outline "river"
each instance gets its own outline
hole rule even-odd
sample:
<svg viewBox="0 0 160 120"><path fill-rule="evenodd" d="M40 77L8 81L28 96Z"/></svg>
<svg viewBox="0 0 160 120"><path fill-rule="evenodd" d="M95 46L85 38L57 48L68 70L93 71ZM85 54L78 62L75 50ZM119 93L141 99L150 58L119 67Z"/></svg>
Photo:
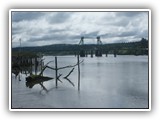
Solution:
<svg viewBox="0 0 160 120"><path fill-rule="evenodd" d="M68 68L58 71L58 75L62 74L59 79L63 82L58 82L58 88L55 87L55 79L50 80L45 82L43 82L43 86L39 84L34 85L32 88L26 86L25 78L29 75L22 73L16 78L12 73L12 80L11 84L12 88L11 97L12 108L73 108L123 108L148 108L148 62L148 56L119 55L115 58L113 55L109 55L106 58L104 54L103 57L92 57L94 58L88 57L80 58L80 60L84 60L80 65L80 91L78 91L78 72L77 65L68 78L73 84L62 77L66 76L70 72L72 68ZM69 65L73 65L77 63L77 57L73 56L57 56L58 62L58 67L61 67ZM55 78L55 71L50 69L46 69L42 75ZM55 59L55 56L44 56L44 64ZM54 62L52 62L48 65L51 67L55 67ZM18 80L20 76L20 81Z"/></svg>

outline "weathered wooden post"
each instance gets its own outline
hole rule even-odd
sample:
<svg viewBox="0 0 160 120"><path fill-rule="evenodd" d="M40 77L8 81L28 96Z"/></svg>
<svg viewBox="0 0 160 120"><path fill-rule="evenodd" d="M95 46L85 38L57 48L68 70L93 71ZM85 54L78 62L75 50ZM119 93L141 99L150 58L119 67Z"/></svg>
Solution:
<svg viewBox="0 0 160 120"><path fill-rule="evenodd" d="M38 66L37 61L37 57L35 57L35 75L37 75L37 66L38 68L37 64Z"/></svg>
<svg viewBox="0 0 160 120"><path fill-rule="evenodd" d="M77 57L78 65L78 92L80 89L80 70L79 57L79 53Z"/></svg>
<svg viewBox="0 0 160 120"><path fill-rule="evenodd" d="M41 72L43 68L43 61L41 59ZM42 75L43 77L43 72Z"/></svg>
<svg viewBox="0 0 160 120"><path fill-rule="evenodd" d="M31 76L32 74L32 64L30 67L30 72L29 72Z"/></svg>
<svg viewBox="0 0 160 120"><path fill-rule="evenodd" d="M55 79L56 89L58 86L58 78L57 80L58 76L57 78L58 74L57 63L57 57L55 57L55 75L56 75Z"/></svg>

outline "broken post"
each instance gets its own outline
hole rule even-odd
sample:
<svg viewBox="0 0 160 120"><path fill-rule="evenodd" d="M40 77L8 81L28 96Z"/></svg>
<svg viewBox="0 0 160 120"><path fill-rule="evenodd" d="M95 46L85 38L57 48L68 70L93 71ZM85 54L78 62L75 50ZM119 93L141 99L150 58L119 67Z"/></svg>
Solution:
<svg viewBox="0 0 160 120"><path fill-rule="evenodd" d="M80 89L80 70L79 57L79 53L77 57L78 65L78 92Z"/></svg>
<svg viewBox="0 0 160 120"><path fill-rule="evenodd" d="M57 62L57 57L55 57L55 72L56 78L55 76L56 80L55 78L56 89L58 85L58 81L57 77L58 79L58 75Z"/></svg>

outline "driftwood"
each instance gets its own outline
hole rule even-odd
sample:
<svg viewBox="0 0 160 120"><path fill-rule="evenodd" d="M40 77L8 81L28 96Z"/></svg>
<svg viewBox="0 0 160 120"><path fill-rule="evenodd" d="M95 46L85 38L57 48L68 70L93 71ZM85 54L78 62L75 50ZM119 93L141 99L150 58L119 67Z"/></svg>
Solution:
<svg viewBox="0 0 160 120"><path fill-rule="evenodd" d="M68 78L69 75L73 72L74 68L72 68L72 70L63 78Z"/></svg>
<svg viewBox="0 0 160 120"><path fill-rule="evenodd" d="M73 82L68 79L69 75L73 72L74 68L72 68L72 70L64 77L63 78L67 80L72 86L75 86Z"/></svg>
<svg viewBox="0 0 160 120"><path fill-rule="evenodd" d="M58 74L60 75L57 77L57 80L61 82L62 84L63 82L58 78L61 78L59 77L63 75L62 74Z"/></svg>
<svg viewBox="0 0 160 120"><path fill-rule="evenodd" d="M43 84L44 83L39 83L43 89L41 90L46 90L44 91L49 92L45 87Z"/></svg>
<svg viewBox="0 0 160 120"><path fill-rule="evenodd" d="M54 78L42 76L36 75L32 75L27 77L26 78L26 82L40 82L47 81Z"/></svg>
<svg viewBox="0 0 160 120"><path fill-rule="evenodd" d="M53 68L48 66L49 62L50 63L54 61L49 61L44 67L39 74L40 77L42 75L44 70L47 68L53 69ZM55 69L54 68L54 70L55 70Z"/></svg>
<svg viewBox="0 0 160 120"><path fill-rule="evenodd" d="M30 88L32 88L35 84L39 84L46 81L52 80L54 78L46 77L37 75L34 75L26 77L26 86Z"/></svg>
<svg viewBox="0 0 160 120"><path fill-rule="evenodd" d="M41 76L45 69L48 68L54 70L56 70L56 68L54 68L47 65L52 62L54 61L51 61L47 63L44 67L39 74ZM77 65L82 63L83 61L84 60L80 61L81 62L74 64L76 65L70 65L58 68L57 69L58 70L62 69L69 68L77 66Z"/></svg>
<svg viewBox="0 0 160 120"><path fill-rule="evenodd" d="M81 62L74 64L76 65L70 65L58 68L57 67L58 70L62 69L69 68L77 66L77 65L82 63L84 60L80 61Z"/></svg>
<svg viewBox="0 0 160 120"><path fill-rule="evenodd" d="M63 78L65 79L73 86L75 86L73 82L67 78Z"/></svg>
<svg viewBox="0 0 160 120"><path fill-rule="evenodd" d="M57 57L55 57L55 68L48 66L49 62L50 63L54 61L49 61L43 68L39 74L40 75L36 75L28 76L26 79L27 82L26 85L31 88L36 84L38 83L39 84L43 87L44 91L45 90L41 83L45 81L47 81L51 79L54 79L52 78L42 76L43 73L46 68L48 68L54 70L55 70L55 75L56 73L55 79L56 89L58 85L58 81L62 83L62 80L61 82L60 77L63 75L61 74L58 75L58 70L69 68L72 68L68 74L64 77L63 78L67 80L72 86L75 86L73 82L70 80L68 78L74 70L74 67L77 66L78 66L78 90L80 90L80 65L83 61L84 60L80 61L79 58L79 54L77 58L77 63L73 65L68 65L63 67L59 67L58 69L57 65L58 67L57 62Z"/></svg>
<svg viewBox="0 0 160 120"><path fill-rule="evenodd" d="M41 62L45 60L46 59L44 58L39 61Z"/></svg>

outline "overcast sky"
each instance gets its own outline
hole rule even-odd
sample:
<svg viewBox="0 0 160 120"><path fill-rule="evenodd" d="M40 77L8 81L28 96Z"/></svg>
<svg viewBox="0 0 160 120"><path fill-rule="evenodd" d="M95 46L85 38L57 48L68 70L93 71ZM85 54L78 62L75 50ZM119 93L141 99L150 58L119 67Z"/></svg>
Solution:
<svg viewBox="0 0 160 120"><path fill-rule="evenodd" d="M54 44L59 44L63 43L68 44L78 44L82 36L84 36L84 43L87 44L91 43L92 44L96 44L96 36L100 36L102 43L128 42L133 41L139 41L143 37L148 39L148 12L12 12L12 47L16 47L20 45L19 40L20 38L22 42L22 46L38 46Z"/></svg>

